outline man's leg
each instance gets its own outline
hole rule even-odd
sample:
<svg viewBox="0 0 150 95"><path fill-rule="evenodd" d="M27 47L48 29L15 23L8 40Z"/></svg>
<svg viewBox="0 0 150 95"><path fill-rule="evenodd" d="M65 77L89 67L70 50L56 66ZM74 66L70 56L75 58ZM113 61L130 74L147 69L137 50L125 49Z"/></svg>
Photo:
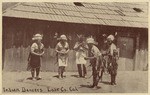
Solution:
<svg viewBox="0 0 150 95"><path fill-rule="evenodd" d="M115 70L113 70L115 69L111 70L111 85L114 85L115 83L115 79L116 73L115 75Z"/></svg>
<svg viewBox="0 0 150 95"><path fill-rule="evenodd" d="M100 79L99 74L99 73L102 69L101 68L102 64L102 60L99 60L99 62L96 66L96 81L95 85L97 88L99 80ZM103 73L102 72L102 74L103 74Z"/></svg>
<svg viewBox="0 0 150 95"><path fill-rule="evenodd" d="M59 66L58 71L58 78L61 78L61 66Z"/></svg>
<svg viewBox="0 0 150 95"><path fill-rule="evenodd" d="M95 86L97 87L98 86L99 78L99 72L96 72L96 80L95 78L96 82L95 80Z"/></svg>
<svg viewBox="0 0 150 95"><path fill-rule="evenodd" d="M93 83L92 87L95 87L96 85L96 76L97 78L96 71L96 67L94 66L93 65L92 70L93 79Z"/></svg>
<svg viewBox="0 0 150 95"><path fill-rule="evenodd" d="M114 79L116 79L116 75L113 75L113 84L115 85L116 84L116 80Z"/></svg>
<svg viewBox="0 0 150 95"><path fill-rule="evenodd" d="M81 64L77 64L78 69L79 77L83 77L82 76Z"/></svg>
<svg viewBox="0 0 150 95"><path fill-rule="evenodd" d="M104 73L108 72L107 71L107 66L106 61L103 57L103 63Z"/></svg>
<svg viewBox="0 0 150 95"><path fill-rule="evenodd" d="M35 73L33 68L32 67L31 72L32 78L34 78Z"/></svg>
<svg viewBox="0 0 150 95"><path fill-rule="evenodd" d="M111 73L111 85L113 85L113 75Z"/></svg>
<svg viewBox="0 0 150 95"><path fill-rule="evenodd" d="M86 77L87 73L85 64L83 64L83 76Z"/></svg>
<svg viewBox="0 0 150 95"><path fill-rule="evenodd" d="M115 70L114 81L115 86L116 84L116 82L117 70Z"/></svg>
<svg viewBox="0 0 150 95"><path fill-rule="evenodd" d="M115 86L116 84L116 79L118 67L118 64L116 62L115 74L115 80L114 78L115 82Z"/></svg>
<svg viewBox="0 0 150 95"><path fill-rule="evenodd" d="M36 77L39 78L40 68L36 68Z"/></svg>
<svg viewBox="0 0 150 95"><path fill-rule="evenodd" d="M63 75L65 70L65 66L62 66L61 76L63 79L64 76Z"/></svg>
<svg viewBox="0 0 150 95"><path fill-rule="evenodd" d="M112 86L113 84L113 70L111 66L109 70L110 71L111 83Z"/></svg>
<svg viewBox="0 0 150 95"><path fill-rule="evenodd" d="M32 80L35 80L35 69L33 67L31 70Z"/></svg>
<svg viewBox="0 0 150 95"><path fill-rule="evenodd" d="M104 69L106 68L102 67L99 73L100 73L99 80L100 78L102 82L102 79L104 71Z"/></svg>

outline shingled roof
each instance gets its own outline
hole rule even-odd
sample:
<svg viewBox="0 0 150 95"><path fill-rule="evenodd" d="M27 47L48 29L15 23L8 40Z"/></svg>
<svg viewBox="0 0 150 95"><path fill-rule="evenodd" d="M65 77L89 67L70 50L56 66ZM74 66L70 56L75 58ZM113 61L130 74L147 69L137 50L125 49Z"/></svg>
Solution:
<svg viewBox="0 0 150 95"><path fill-rule="evenodd" d="M4 17L13 17L31 19L35 19L53 21L65 22L74 23L83 23L88 24L107 25L114 26L133 27L148 28L148 3L130 3L112 2L106 3L102 2L90 3L85 2L75 3L72 2L68 3L61 3L47 2L37 3L25 2L23 3L19 3L15 5L15 6L4 11L3 14Z"/></svg>

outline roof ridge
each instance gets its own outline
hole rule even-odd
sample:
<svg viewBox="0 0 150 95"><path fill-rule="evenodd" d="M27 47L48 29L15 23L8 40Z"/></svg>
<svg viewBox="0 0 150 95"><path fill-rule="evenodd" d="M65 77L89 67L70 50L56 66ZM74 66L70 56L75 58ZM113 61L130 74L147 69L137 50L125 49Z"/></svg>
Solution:
<svg viewBox="0 0 150 95"><path fill-rule="evenodd" d="M148 26L148 16L147 11L143 13L138 13L131 10L133 9L128 9L122 8L120 9L120 7L116 5L116 8L114 5L114 8L108 6L112 4L106 4L105 8L100 6L86 5L90 7L85 7L71 6L71 7L63 5L62 3L61 5L58 3L45 3L47 2L41 3L37 2L39 3L22 2L24 3L20 3L14 7L6 11L8 12L4 13L3 12L3 17L14 17L30 19L37 19L51 21L67 22L78 23L93 24L104 25L119 26L136 27L140 27L147 28ZM120 14L114 11L115 10L119 10L126 15L122 16L121 17L121 12ZM131 12L125 12L120 10L130 11ZM129 6L131 6L130 4ZM133 7L135 7L134 5ZM91 10L90 8L91 6ZM100 9L101 8L103 9Z"/></svg>
<svg viewBox="0 0 150 95"><path fill-rule="evenodd" d="M75 6L63 4L56 3L52 2L51 4L60 5L62 5L71 6L75 8L80 6ZM112 10L108 8L109 9L97 8L93 8L92 6L92 9L101 9L106 10L113 11L115 10ZM24 3L21 5L30 6L36 7L38 6L30 5ZM85 8L90 9L90 7L83 6L85 7L79 7L81 8ZM120 6L118 6L114 5L116 6L112 6L116 8L117 7L118 8ZM131 11L124 11L122 12L127 12L131 13ZM132 9L128 7L123 7L123 8L127 8ZM133 11L132 13L137 13ZM39 7L43 7L45 6L41 6ZM45 1L44 3L46 3ZM46 6L45 8L47 8ZM49 6L48 8L50 8ZM56 7L55 9L57 9ZM95 5L96 5L96 4L95 3ZM97 3L97 5L98 5L98 4ZM104 5L103 4L103 6L104 6ZM109 5L109 7L110 7L110 6Z"/></svg>
<svg viewBox="0 0 150 95"><path fill-rule="evenodd" d="M120 21L126 21L135 22L146 23L148 22L135 21L127 20L121 19L123 20L111 19L99 18L95 17L97 18L88 17L84 17L84 18L95 19L103 19L107 20ZM37 13L48 14L62 16L67 16L65 15L61 15L49 13L39 12L31 11L33 12L29 11L25 11L14 9L12 10L24 12ZM71 17L72 17L83 18L78 16L73 16L69 15Z"/></svg>
<svg viewBox="0 0 150 95"><path fill-rule="evenodd" d="M119 15L120 16L120 14L117 13L116 11L117 14L107 14L107 13L94 13L94 12L86 12L86 11L81 11L85 13L94 13L95 14ZM35 5L27 5L26 4L24 5L24 4L20 4L24 6L31 6L31 7L40 7L40 6L35 6ZM70 9L61 9L61 10L74 11L74 12L81 12L76 10L70 10ZM59 8L44 7L44 6L41 6L42 8L51 8L52 9L60 10ZM113 12L115 12L115 10L108 10ZM135 17L135 16L130 16L128 15L128 17ZM139 17L139 18L145 18L145 17ZM97 8L93 8L93 9L97 9ZM131 12L127 12L127 13L131 13ZM134 12L135 14L136 12ZM105 9L106 10L106 9ZM133 12L132 13L133 13Z"/></svg>

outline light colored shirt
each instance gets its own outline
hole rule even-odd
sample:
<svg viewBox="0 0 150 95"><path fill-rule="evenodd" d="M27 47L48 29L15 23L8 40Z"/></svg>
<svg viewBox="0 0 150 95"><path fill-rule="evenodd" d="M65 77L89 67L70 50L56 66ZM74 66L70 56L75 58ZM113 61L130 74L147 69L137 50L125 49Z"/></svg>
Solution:
<svg viewBox="0 0 150 95"><path fill-rule="evenodd" d="M116 45L113 43L110 45L110 54L113 55L113 51L117 49Z"/></svg>
<svg viewBox="0 0 150 95"><path fill-rule="evenodd" d="M33 43L31 46L31 52L35 52L35 50L42 49L44 48L44 45L41 43L40 49L37 44L38 43Z"/></svg>
<svg viewBox="0 0 150 95"><path fill-rule="evenodd" d="M87 48L85 44L84 46L83 42L82 45L78 45L81 43L77 42L76 43L74 47L74 48L76 52L76 64L86 64L88 62L84 59L87 55L87 50L86 51L85 46Z"/></svg>
<svg viewBox="0 0 150 95"><path fill-rule="evenodd" d="M95 59L96 57L96 62L97 66L99 63L99 59L101 55L101 53L99 49L94 45L93 45L90 52L92 53L92 56L90 54L90 57L94 57Z"/></svg>
<svg viewBox="0 0 150 95"><path fill-rule="evenodd" d="M95 55L93 56L97 57L101 56L101 53L99 49L98 49L94 44L91 50L91 52Z"/></svg>
<svg viewBox="0 0 150 95"><path fill-rule="evenodd" d="M63 45L59 42L56 46L56 48L55 49L59 51L68 50L69 49L69 45L66 41L64 46L61 46Z"/></svg>

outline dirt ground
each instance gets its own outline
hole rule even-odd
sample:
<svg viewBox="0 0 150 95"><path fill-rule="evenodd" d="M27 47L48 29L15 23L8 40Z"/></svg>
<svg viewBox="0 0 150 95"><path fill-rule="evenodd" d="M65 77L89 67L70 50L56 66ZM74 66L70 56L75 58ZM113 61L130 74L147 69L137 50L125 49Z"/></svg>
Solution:
<svg viewBox="0 0 150 95"><path fill-rule="evenodd" d="M49 93L148 93L148 72L146 71L119 71L117 77L117 85L115 86L113 86L109 84L110 80L110 76L107 74L106 73L103 77L103 81L101 82L99 82L100 89L94 89L88 87L92 84L92 81L91 72L88 72L88 74L87 78L77 78L78 73L76 72L67 72L65 73L66 77L63 79L58 79L57 76L57 72L41 72L40 74L42 78L41 80L37 80L35 81L28 79L31 75L30 76L30 72L9 72L3 71L2 74L2 87L3 85L2 91L6 93Z"/></svg>

